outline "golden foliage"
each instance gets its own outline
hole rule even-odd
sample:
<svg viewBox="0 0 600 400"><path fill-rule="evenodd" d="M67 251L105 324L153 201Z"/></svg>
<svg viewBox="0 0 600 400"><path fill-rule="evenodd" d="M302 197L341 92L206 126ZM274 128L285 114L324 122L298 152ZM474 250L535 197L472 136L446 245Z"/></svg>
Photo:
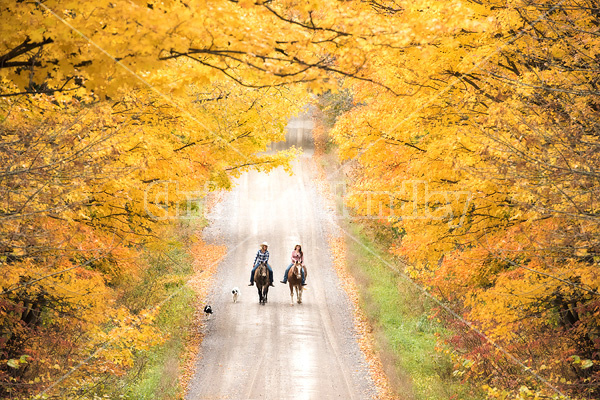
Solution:
<svg viewBox="0 0 600 400"><path fill-rule="evenodd" d="M162 242L163 226L176 219L198 216L201 201L209 191L230 186L230 179L250 168L266 171L287 164L297 155L294 149L276 153L265 152L270 142L283 140L287 118L300 109L308 95L299 87L279 87L267 74L242 63L223 72L217 68L233 59L221 58L221 64L210 66L205 56L190 53L203 46L222 46L235 38L238 47L249 53L244 58L257 60L270 32L250 31L238 22L245 18L254 21L262 14L229 2L162 3L116 2L85 3L48 1L36 3L1 3L0 10L7 23L0 27L3 46L0 67L0 266L3 272L0 281L0 348L0 397L42 393L64 396L73 390L85 391L105 374L121 375L131 367L134 355L163 340L153 321L161 300L155 293L148 293L148 304L127 304L130 293L150 266L143 256L145 249L161 252L167 244ZM228 73L257 84L239 85ZM214 60L218 62L220 49L214 51Z"/></svg>
<svg viewBox="0 0 600 400"><path fill-rule="evenodd" d="M600 189L596 167L600 159L597 122L599 115L597 81L599 39L595 3L540 1L485 2L456 2L443 18L435 17L435 9L427 5L388 16L401 22L420 14L419 24L440 24L435 34L417 37L408 45L377 54L378 69L371 72L402 97L367 82L346 81L352 90L355 106L339 118L332 132L343 159L353 160L353 180L346 203L361 217L369 217L393 228L401 237L392 245L392 252L411 261L407 273L432 289L494 340L521 359L544 379L538 380L508 360L459 338L453 343L470 363L471 376L513 394L520 391L514 387L515 374L521 377L521 383L553 393L552 386L572 395L598 397L600 301L598 196ZM585 369L568 361L572 355L588 360Z"/></svg>
<svg viewBox="0 0 600 400"><path fill-rule="evenodd" d="M281 1L269 2L205 0L182 2L127 1L47 2L1 2L3 47L0 56L0 261L3 271L0 315L2 352L0 368L5 394L38 392L90 355L109 329L115 329L111 359L102 368L120 373L132 356L120 341L129 340L134 350L146 346L133 327L151 336L151 317L126 310L118 301L147 266L140 256L141 247L159 247L160 223L188 214L207 190L230 186L230 179L249 167L264 170L287 164L296 152L264 153L269 142L282 139L285 120L302 106L308 95L338 89L353 96L352 110L344 104L332 132L343 158L355 160L348 206L391 227L402 236L391 249L414 265L408 273L431 287L493 338L532 365L547 381L566 392L597 397L600 363L598 348L600 341L598 188L599 134L597 3L589 1L432 2L428 0L343 2L335 1ZM464 342L458 344L475 377L519 395L511 377L520 371L503 372L491 355ZM30 380L39 374L46 382Z"/></svg>

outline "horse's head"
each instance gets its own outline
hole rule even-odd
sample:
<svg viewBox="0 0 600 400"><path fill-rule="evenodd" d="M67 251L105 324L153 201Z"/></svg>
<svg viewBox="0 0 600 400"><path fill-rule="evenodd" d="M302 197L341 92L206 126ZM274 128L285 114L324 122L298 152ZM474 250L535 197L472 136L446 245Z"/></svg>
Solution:
<svg viewBox="0 0 600 400"><path fill-rule="evenodd" d="M267 275L267 267L266 263L262 262L259 267L259 273L261 277L266 277Z"/></svg>
<svg viewBox="0 0 600 400"><path fill-rule="evenodd" d="M293 273L296 277L297 279L301 279L302 264L298 261L297 260L294 264L293 269Z"/></svg>

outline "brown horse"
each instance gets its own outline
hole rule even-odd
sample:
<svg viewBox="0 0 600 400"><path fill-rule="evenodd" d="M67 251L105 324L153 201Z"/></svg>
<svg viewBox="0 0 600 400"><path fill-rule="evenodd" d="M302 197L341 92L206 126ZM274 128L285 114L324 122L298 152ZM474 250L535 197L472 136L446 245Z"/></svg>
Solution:
<svg viewBox="0 0 600 400"><path fill-rule="evenodd" d="M271 283L269 278L269 274L268 269L266 263L262 262L255 271L254 278L257 287L259 298L259 303L264 305L267 301L267 297L269 286Z"/></svg>
<svg viewBox="0 0 600 400"><path fill-rule="evenodd" d="M302 303L302 294L303 290L301 273L301 269L304 268L305 279L307 276L307 271L305 267L299 262L295 262L288 272L288 280L290 291L291 303L293 306L294 300L294 287L296 290L297 303L300 304Z"/></svg>

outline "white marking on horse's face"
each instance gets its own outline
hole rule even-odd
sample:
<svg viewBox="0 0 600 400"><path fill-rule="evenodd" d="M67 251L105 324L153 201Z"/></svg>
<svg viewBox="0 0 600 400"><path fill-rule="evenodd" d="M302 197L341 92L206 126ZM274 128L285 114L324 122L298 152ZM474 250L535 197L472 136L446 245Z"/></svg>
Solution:
<svg viewBox="0 0 600 400"><path fill-rule="evenodd" d="M296 276L296 278L301 279L301 265L297 263L296 263L294 267L294 273Z"/></svg>

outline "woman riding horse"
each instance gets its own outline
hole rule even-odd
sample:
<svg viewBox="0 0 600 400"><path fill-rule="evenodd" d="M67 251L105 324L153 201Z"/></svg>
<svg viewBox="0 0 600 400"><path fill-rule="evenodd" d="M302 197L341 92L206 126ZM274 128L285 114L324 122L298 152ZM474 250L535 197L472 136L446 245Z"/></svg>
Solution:
<svg viewBox="0 0 600 400"><path fill-rule="evenodd" d="M304 288L302 285L302 275L303 267L300 261L296 261L290 269L288 274L288 278L290 291L290 297L292 305L294 301L294 288L297 296L297 303L300 304L302 303L302 295ZM306 271L304 276L306 277Z"/></svg>
<svg viewBox="0 0 600 400"><path fill-rule="evenodd" d="M287 283L289 271L294 264L298 261L302 266L301 270L302 282L302 286L305 286L307 284L305 282L306 276L305 272L306 268L303 263L303 254L302 250L301 245L297 244L292 252L291 257L291 263L285 271L284 275L284 279L280 282L285 284Z"/></svg>
<svg viewBox="0 0 600 400"><path fill-rule="evenodd" d="M257 253L254 262L253 268L251 272L250 283L248 286L254 286L254 275L256 270L260 264L264 262L268 268L270 284L268 285L274 287L273 282L273 271L271 267L268 263L269 256L268 247L268 243L264 241L261 245L261 249Z"/></svg>

